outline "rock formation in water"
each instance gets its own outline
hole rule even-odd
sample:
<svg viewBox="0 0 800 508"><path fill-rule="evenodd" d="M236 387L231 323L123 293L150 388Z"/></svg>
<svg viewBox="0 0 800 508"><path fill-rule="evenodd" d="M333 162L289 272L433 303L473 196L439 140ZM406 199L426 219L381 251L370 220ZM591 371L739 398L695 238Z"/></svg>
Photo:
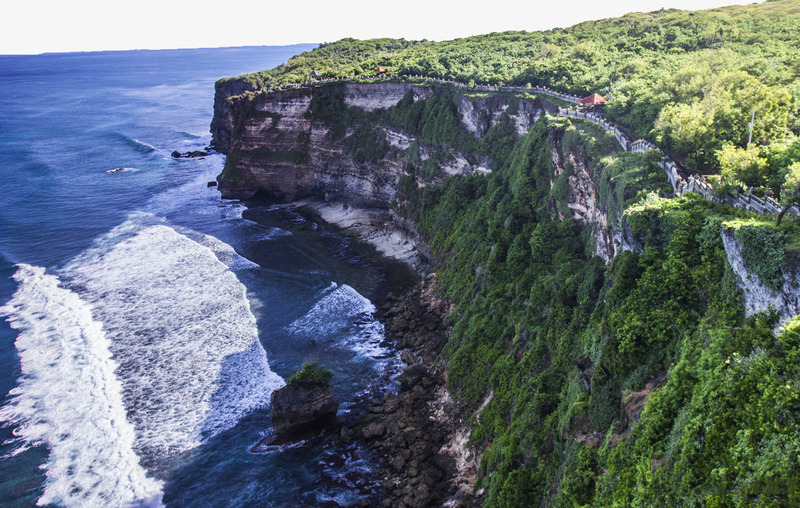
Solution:
<svg viewBox="0 0 800 508"><path fill-rule="evenodd" d="M333 395L328 382L331 375L327 370L314 364L305 364L302 370L288 381L286 386L272 392L271 397L270 414L274 434L280 438L323 427L335 422L338 409L338 404Z"/></svg>

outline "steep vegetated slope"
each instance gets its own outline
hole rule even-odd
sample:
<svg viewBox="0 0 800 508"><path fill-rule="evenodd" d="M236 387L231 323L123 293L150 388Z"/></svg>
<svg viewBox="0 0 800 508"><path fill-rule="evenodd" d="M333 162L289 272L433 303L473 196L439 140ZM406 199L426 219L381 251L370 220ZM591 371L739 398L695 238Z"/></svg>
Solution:
<svg viewBox="0 0 800 508"><path fill-rule="evenodd" d="M476 94L440 87L384 82L377 84L343 84L230 98L217 111L214 138L230 155L220 182L224 192L249 194L261 188L284 200L309 195L387 210L387 219L412 230L429 249L440 295L454 301L453 334L443 353L449 390L471 422L471 446L482 455L475 488L486 506L735 506L752 503L785 506L800 505L800 320L796 319L799 225L790 217L781 224L691 195L675 199L654 154L621 153L613 138L593 125L547 115L549 105L530 96ZM780 1L694 13L669 11L628 16L549 32L496 34L442 43L391 41L340 41L295 58L282 68L217 84L219 91L303 80L307 72L348 75L380 64L395 73L424 73L477 81L533 82L581 92L598 91L614 82L608 114L702 167L719 167L732 184L753 173L762 175L749 186L779 182L800 157L796 140L799 3ZM759 115L750 152L746 148L746 126L754 106ZM678 132L701 125L706 137L688 133L682 149Z"/></svg>

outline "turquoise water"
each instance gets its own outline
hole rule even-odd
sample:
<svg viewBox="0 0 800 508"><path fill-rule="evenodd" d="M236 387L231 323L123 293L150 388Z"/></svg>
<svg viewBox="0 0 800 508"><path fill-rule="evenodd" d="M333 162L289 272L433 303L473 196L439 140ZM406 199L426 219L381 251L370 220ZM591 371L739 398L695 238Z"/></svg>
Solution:
<svg viewBox="0 0 800 508"><path fill-rule="evenodd" d="M373 317L375 297L386 291L386 268L348 240L299 214L266 208L258 210L259 223L243 219L244 204L221 200L216 190L205 185L221 171L225 159L216 153L201 159L172 159L171 151L201 150L209 144L214 82L217 78L270 68L313 45L296 46L9 56L0 56L0 190L3 196L0 221L0 401L0 498L5 506L285 506L353 503L364 496L371 469L368 453L356 447L343 448L325 437L260 455L248 451L269 429L268 396L305 361L318 359L335 373L334 390L344 419L353 408L353 401L381 386L398 365L394 354L382 346L383 326Z"/></svg>

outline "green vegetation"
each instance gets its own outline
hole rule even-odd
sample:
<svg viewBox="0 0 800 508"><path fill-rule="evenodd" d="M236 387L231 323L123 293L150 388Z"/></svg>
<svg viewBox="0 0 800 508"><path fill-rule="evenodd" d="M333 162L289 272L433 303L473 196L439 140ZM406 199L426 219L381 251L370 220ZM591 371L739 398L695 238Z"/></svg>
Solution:
<svg viewBox="0 0 800 508"><path fill-rule="evenodd" d="M724 226L733 230L735 238L742 245L742 258L747 269L756 274L761 281L768 287L777 291L783 284L783 278L780 268L786 264L785 246L787 242L786 233L777 229L771 222L757 219L751 219L744 221L740 220L727 222Z"/></svg>
<svg viewBox="0 0 800 508"><path fill-rule="evenodd" d="M310 363L304 363L299 371L286 381L287 385L297 385L310 387L319 386L326 387L330 385L330 381L334 374L320 365L318 359Z"/></svg>
<svg viewBox="0 0 800 508"><path fill-rule="evenodd" d="M449 389L473 410L489 396L491 400L474 423L473 443L484 448L477 487L486 489L486 506L737 505L759 501L781 507L797 504L800 494L800 387L796 381L800 366L795 334L774 335L775 315L744 316L742 298L722 245L721 228L734 228L748 265L768 284L776 283L774 268L782 265L786 234L767 223L733 217L746 214L692 195L677 199L659 197L661 182L651 177L653 160L647 156L603 151L604 143L562 121L539 123L515 145L507 164L488 176L450 179L440 188L425 188L417 202L420 228L443 263L438 269L441 293L457 302L453 335L445 351ZM550 135L561 136L563 147L595 155L589 160L608 190L602 198L608 207L619 207L639 247L623 253L607 266L594 256L590 228L568 220L556 220L559 204L550 155ZM624 395L647 388L648 400L641 415L632 417ZM579 369L581 363L591 364L590 377Z"/></svg>
<svg viewBox="0 0 800 508"><path fill-rule="evenodd" d="M740 284L727 259L721 231L730 231L741 245L744 265L771 289L782 287L781 270L800 248L796 219L776 223L690 194L673 199L655 154L622 153L613 137L593 125L546 117L519 139L507 114L479 139L464 128L457 113L458 95L446 86L416 102L410 94L392 108L367 113L344 106L341 86L329 85L316 95L309 114L332 124L331 134L363 161L378 161L390 148L378 142L382 126L400 128L419 139L409 148L394 210L415 222L435 257L439 292L458 305L451 317L454 332L444 351L448 390L464 404L464 417L472 419L472 443L483 451L476 489L484 489L486 506L797 506L800 494L800 318L776 332L779 317L774 311L746 317ZM265 85L301 81L313 69L329 76L344 76L380 65L396 76L420 74L471 82L545 85L576 93L603 92L611 96L606 114L635 134L655 141L692 169L720 172L728 185L768 186L796 199L800 178L800 2L780 0L699 12L658 11L538 33L502 33L444 42L340 41L299 56L280 68L246 77ZM567 204L575 177L588 171L597 207L624 236L620 252L607 266L596 254L592 226L577 222ZM453 150L491 159L492 174L443 179L441 168ZM559 147L565 165L555 172L551 150ZM747 125L756 109L751 144Z"/></svg>

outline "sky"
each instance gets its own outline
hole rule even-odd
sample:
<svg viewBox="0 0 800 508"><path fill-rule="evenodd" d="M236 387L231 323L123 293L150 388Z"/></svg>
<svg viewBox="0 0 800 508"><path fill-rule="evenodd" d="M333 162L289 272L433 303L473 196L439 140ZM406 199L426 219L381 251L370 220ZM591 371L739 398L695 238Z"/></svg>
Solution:
<svg viewBox="0 0 800 508"><path fill-rule="evenodd" d="M242 0L209 2L193 0L140 0L119 2L111 0L40 0L35 2L14 1L4 4L2 29L0 33L0 54L33 54L53 52L148 49L196 48L330 42L346 37L361 39L380 37L443 40L507 30L535 31L570 26L583 21L620 16L629 12L644 12L667 8L694 10L755 2L731 0L633 0L603 1L569 0L489 0L478 3L448 0L401 0L390 2L371 0Z"/></svg>

